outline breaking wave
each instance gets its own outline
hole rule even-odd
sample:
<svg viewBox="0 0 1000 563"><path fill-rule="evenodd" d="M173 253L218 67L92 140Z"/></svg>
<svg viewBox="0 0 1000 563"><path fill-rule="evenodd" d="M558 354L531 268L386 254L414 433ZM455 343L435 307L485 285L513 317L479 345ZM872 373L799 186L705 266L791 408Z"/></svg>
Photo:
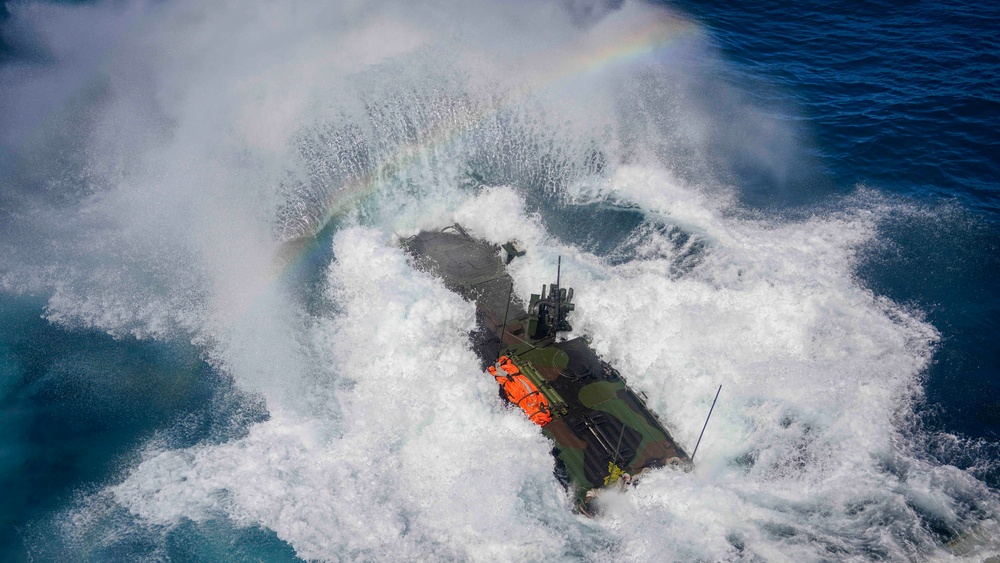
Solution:
<svg viewBox="0 0 1000 563"><path fill-rule="evenodd" d="M201 539L269 529L303 559L843 560L980 556L988 548L962 539L997 537L998 496L970 473L929 460L914 409L939 336L920 312L871 293L854 275L859 255L878 239L880 222L906 205L867 189L820 204L797 217L765 215L742 208L729 164L752 159L760 169L786 166L797 135L719 80L713 69L722 65L698 24L664 8L635 3L351 3L176 2L61 6L25 3L12 8L13 42L50 57L39 73L5 70L6 100L26 111L4 125L3 147L12 165L4 184L32 187L29 197L4 189L9 247L0 250L0 288L49 295L46 318L70 329L96 328L121 338L193 341L214 369L266 404L269 415L239 435L181 448L156 438L110 482L80 495L71 508L25 532L38 554L78 559L116 554L162 559L192 525ZM516 290L523 298L551 279L556 256L563 256L563 278L577 290L576 328L643 393L683 446L693 445L717 384L724 390L694 471L657 471L628 494L606 493L601 517L578 517L552 474L551 446L529 421L502 408L467 341L474 308L408 263L396 237L455 222L495 243L518 237L530 251L511 266Z"/></svg>

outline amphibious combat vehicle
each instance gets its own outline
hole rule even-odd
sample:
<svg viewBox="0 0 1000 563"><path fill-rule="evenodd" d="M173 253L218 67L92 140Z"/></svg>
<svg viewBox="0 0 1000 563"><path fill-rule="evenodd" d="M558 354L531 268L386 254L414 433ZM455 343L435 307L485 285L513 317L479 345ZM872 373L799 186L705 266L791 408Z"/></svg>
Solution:
<svg viewBox="0 0 1000 563"><path fill-rule="evenodd" d="M401 242L419 267L440 276L448 288L477 304L477 328L471 336L473 347L488 370L500 385L500 396L522 408L553 442L557 478L574 494L578 509L587 514L591 500L601 488L612 486L624 487L646 471L655 467L690 464L690 460L634 390L630 389L618 371L597 356L582 336L567 340L560 334L572 330L566 316L574 309L573 290L561 287L557 268L557 282L544 287L526 304L512 293L512 282L505 265L524 253L514 241L498 246L472 237L458 224L439 231L424 231Z"/></svg>

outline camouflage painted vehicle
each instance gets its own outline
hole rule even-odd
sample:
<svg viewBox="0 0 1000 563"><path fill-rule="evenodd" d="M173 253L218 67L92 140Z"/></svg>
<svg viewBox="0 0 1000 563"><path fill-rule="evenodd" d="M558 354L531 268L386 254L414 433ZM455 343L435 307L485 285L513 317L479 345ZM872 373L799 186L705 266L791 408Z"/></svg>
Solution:
<svg viewBox="0 0 1000 563"><path fill-rule="evenodd" d="M559 333L571 330L566 315L574 309L573 290L559 287L559 279L532 296L527 304L512 294L512 280L506 271L503 253L507 264L524 253L513 241L500 247L472 237L459 224L439 231L424 231L401 242L419 267L440 276L448 288L476 304L478 328L471 336L473 347L482 360L484 370L493 367L504 356L505 369L519 371L544 398L543 433L553 441L557 478L573 492L580 510L587 513L590 499L603 487L627 485L649 469L670 465L688 465L689 459L637 393L630 389L618 371L597 356L584 338L561 339Z"/></svg>

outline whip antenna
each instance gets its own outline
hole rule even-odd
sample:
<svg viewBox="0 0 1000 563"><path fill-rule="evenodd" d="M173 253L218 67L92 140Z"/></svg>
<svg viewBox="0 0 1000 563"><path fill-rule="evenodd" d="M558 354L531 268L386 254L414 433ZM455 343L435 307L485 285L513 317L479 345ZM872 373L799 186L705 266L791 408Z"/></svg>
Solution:
<svg viewBox="0 0 1000 563"><path fill-rule="evenodd" d="M559 255L557 263L557 279L555 293L556 291L555 320L555 332L557 335L560 328L560 307L562 291L561 288L561 255Z"/></svg>
<svg viewBox="0 0 1000 563"><path fill-rule="evenodd" d="M690 461L692 462L696 454L704 433L719 395L721 391L722 385L720 385L718 389L705 422L702 429L695 447L694 451L690 457Z"/></svg>
<svg viewBox="0 0 1000 563"><path fill-rule="evenodd" d="M505 313L498 351L496 362L499 362L503 349L503 339L505 335L506 326L508 318L510 303L511 303L513 287L514 283L511 281Z"/></svg>

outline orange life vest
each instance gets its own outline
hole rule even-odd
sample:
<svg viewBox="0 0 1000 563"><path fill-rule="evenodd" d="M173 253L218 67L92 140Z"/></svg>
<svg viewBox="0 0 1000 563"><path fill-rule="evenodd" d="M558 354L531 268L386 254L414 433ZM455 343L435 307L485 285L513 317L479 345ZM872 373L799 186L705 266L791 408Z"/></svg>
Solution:
<svg viewBox="0 0 1000 563"><path fill-rule="evenodd" d="M550 414L548 401L531 381L523 375L507 356L502 356L499 363L504 374L498 374L495 366L489 366L488 370L501 386L507 398L513 403L522 409L531 421L541 426L548 424L552 419Z"/></svg>

